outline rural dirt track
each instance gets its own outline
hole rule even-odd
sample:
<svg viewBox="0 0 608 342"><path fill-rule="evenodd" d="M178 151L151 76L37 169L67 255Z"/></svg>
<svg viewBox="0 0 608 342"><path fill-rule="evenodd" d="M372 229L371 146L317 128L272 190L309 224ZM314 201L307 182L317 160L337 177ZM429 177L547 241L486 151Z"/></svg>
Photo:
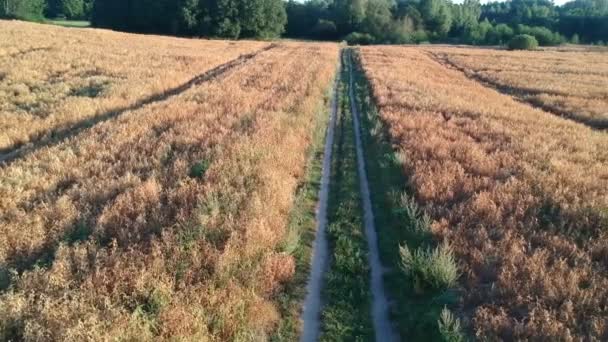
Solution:
<svg viewBox="0 0 608 342"><path fill-rule="evenodd" d="M225 63L219 65L198 75L181 85L158 94L154 94L144 98L127 107L118 108L84 121L78 122L69 127L55 131L50 137L48 135L27 145L23 146L7 151L0 151L0 166L7 165L36 151L43 148L59 144L60 142L75 136L99 123L106 121L119 116L126 112L136 110L148 105L159 102L165 101L186 91L191 88L220 77L229 71L256 57L260 54L276 47L277 45L273 43L268 45L261 49L238 57Z"/></svg>
<svg viewBox="0 0 608 342"><path fill-rule="evenodd" d="M331 168L335 126L338 107L338 85L341 72L338 72L332 102L331 116L326 139L323 166L323 172L319 197L319 206L317 212L317 229L313 249L313 256L310 275L302 314L303 328L300 342L312 342L317 341L320 333L320 314L322 307L321 293L329 256L328 244L326 235L328 196L330 185ZM383 270L380 260L378 246L378 240L376 232L368 182L360 130L359 115L354 96L353 82L352 59L349 54L349 99L355 133L357 161L360 189L363 203L365 232L367 238L369 253L369 263L371 270L372 316L375 333L376 341L381 342L399 341L398 337L394 330L388 317L389 305L384 289L383 276Z"/></svg>
<svg viewBox="0 0 608 342"><path fill-rule="evenodd" d="M529 92L512 87L506 86L498 82L486 77L484 77L476 73L472 73L465 68L457 64L445 57L433 52L427 51L427 56L432 60L444 67L448 69L456 70L460 72L469 79L480 84L485 87L492 89L504 95L509 96L521 103L528 105L532 107L563 118L569 120L579 123L596 130L606 130L608 127L604 122L592 123L588 122L576 118L566 111L550 106L538 103L524 98Z"/></svg>
<svg viewBox="0 0 608 342"><path fill-rule="evenodd" d="M377 342L383 342L398 341L398 337L393 328L388 315L389 309L389 305L384 288L383 273L383 267L380 260L377 235L372 207L364 155L363 150L360 127L360 114L356 105L354 93L354 87L352 61L352 55L349 55L349 96L355 134L358 170L361 196L363 202L365 234L367 239L369 252L368 257L371 271L372 313L373 324Z"/></svg>
<svg viewBox="0 0 608 342"><path fill-rule="evenodd" d="M306 291L307 293L303 307L302 319L303 323L303 329L300 341L305 342L312 342L317 341L320 330L321 292L323 285L324 274L327 268L328 250L328 245L326 233L328 200L331 174L332 153L333 147L335 126L338 106L338 91L339 77L340 73L338 71L333 92L334 94L331 103L331 115L327 132L324 152L323 167L319 197L319 203L316 215L317 227L315 239L313 246L313 257L311 265L311 270Z"/></svg>

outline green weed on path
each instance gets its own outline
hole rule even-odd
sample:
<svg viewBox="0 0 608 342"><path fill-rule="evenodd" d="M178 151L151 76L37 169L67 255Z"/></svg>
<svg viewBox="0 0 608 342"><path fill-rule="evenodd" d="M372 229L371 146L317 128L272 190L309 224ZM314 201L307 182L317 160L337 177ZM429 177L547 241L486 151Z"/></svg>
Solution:
<svg viewBox="0 0 608 342"><path fill-rule="evenodd" d="M334 159L332 167L332 182L330 193L328 234L331 252L330 266L326 276L324 295L325 304L322 314L322 324L321 341L371 341L374 337L371 318L370 270L368 265L367 246L363 226L363 217L356 164L356 155L352 116L349 108L348 95L348 68L343 68L339 92L340 94L339 111L334 149ZM344 54L343 59L345 66L346 62Z"/></svg>

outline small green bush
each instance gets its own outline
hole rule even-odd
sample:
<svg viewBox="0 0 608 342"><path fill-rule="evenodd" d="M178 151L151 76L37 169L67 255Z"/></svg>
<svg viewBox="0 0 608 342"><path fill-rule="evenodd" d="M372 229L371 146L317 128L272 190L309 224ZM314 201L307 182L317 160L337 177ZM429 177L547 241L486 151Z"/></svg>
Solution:
<svg viewBox="0 0 608 342"><path fill-rule="evenodd" d="M349 34L343 39L347 42L348 45L369 45L374 43L374 38L372 35L365 33L353 32Z"/></svg>
<svg viewBox="0 0 608 342"><path fill-rule="evenodd" d="M553 32L549 29L545 27L539 26L534 26L534 27L523 25L517 25L516 30L517 34L522 35L529 35L535 38L540 46L555 46L563 43L565 39L559 33Z"/></svg>
<svg viewBox="0 0 608 342"><path fill-rule="evenodd" d="M465 338L462 332L460 320L451 313L449 309L444 308L441 313L439 320L437 321L439 330L443 341L448 342L464 342Z"/></svg>
<svg viewBox="0 0 608 342"><path fill-rule="evenodd" d="M203 178L208 169L210 165L210 161L204 160L203 161L195 163L191 168L189 176L192 178Z"/></svg>
<svg viewBox="0 0 608 342"><path fill-rule="evenodd" d="M533 50L537 49L539 44L535 37L525 34L517 35L510 40L508 45L509 50Z"/></svg>
<svg viewBox="0 0 608 342"><path fill-rule="evenodd" d="M423 292L428 289L433 290L443 290L451 288L455 286L459 275L459 271L451 250L446 244L434 249L418 248L412 253L406 245L400 247L401 267L406 276L412 280L414 289L418 292Z"/></svg>
<svg viewBox="0 0 608 342"><path fill-rule="evenodd" d="M407 234L407 239L410 245L417 247L429 242L432 241L431 226L431 220L429 216L421 210L414 199L409 197L405 192L398 197L395 207L396 209L396 214L403 218L403 220Z"/></svg>

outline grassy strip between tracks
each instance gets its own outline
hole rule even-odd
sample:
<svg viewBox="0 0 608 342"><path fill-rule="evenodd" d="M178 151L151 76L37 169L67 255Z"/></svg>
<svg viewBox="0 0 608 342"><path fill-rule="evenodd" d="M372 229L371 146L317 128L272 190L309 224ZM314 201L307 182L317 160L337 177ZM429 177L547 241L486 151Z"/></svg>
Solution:
<svg viewBox="0 0 608 342"><path fill-rule="evenodd" d="M379 245L382 261L387 268L385 280L389 296L393 301L391 317L397 324L399 333L403 339L413 341L463 341L467 338L461 332L460 323L448 309L457 306L458 296L455 290L458 274L458 269L448 245L435 246L430 229L431 219L426 216L413 199L413 189L409 188L400 160L407 156L399 156L391 145L387 130L380 118L372 98L369 84L354 52L354 82L356 102L361 114L362 137L376 226L378 230Z"/></svg>
<svg viewBox="0 0 608 342"><path fill-rule="evenodd" d="M328 234L331 258L326 276L323 296L325 304L322 313L322 322L321 341L371 341L374 337L370 311L371 305L370 280L366 241L363 225L363 213L360 196L352 113L350 111L348 96L348 59L343 54L343 66L339 91L339 107L334 148L334 159L332 165L332 176L329 201Z"/></svg>

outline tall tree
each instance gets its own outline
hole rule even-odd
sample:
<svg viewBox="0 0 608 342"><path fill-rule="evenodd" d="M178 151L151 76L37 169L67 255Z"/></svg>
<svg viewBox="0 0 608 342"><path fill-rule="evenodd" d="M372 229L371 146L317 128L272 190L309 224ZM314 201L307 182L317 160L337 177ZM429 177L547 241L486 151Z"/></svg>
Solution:
<svg viewBox="0 0 608 342"><path fill-rule="evenodd" d="M392 9L391 3L386 0L368 0L365 11L365 17L362 24L363 31L370 34L380 40L384 41L388 40L388 33L392 30L393 20L391 8Z"/></svg>
<svg viewBox="0 0 608 342"><path fill-rule="evenodd" d="M45 17L43 13L46 5L45 0L2 0L2 6L0 6L0 18L15 18L25 20L30 20L37 21L41 20Z"/></svg>
<svg viewBox="0 0 608 342"><path fill-rule="evenodd" d="M456 4L452 5L452 25L450 33L451 36L461 36L467 31L478 25L481 14L481 5L479 0L466 0L461 4Z"/></svg>
<svg viewBox="0 0 608 342"><path fill-rule="evenodd" d="M46 0L47 4L46 5L45 15L50 18L64 17L68 19L83 19L87 17L87 7L90 7L90 1L80 0Z"/></svg>
<svg viewBox="0 0 608 342"><path fill-rule="evenodd" d="M361 29L361 25L365 18L366 9L368 0L335 0L334 5L334 16L339 32L345 34L349 32L357 31Z"/></svg>
<svg viewBox="0 0 608 342"><path fill-rule="evenodd" d="M195 34L216 36L235 39L242 37L263 38L277 37L283 32L286 21L285 7L282 0L96 0L93 12L92 20L94 26L111 28L135 32L143 32L190 35Z"/></svg>
<svg viewBox="0 0 608 342"><path fill-rule="evenodd" d="M424 19L426 28L437 38L442 38L446 37L451 28L452 20L452 16L448 1L446 0L421 0L420 5L420 11Z"/></svg>

